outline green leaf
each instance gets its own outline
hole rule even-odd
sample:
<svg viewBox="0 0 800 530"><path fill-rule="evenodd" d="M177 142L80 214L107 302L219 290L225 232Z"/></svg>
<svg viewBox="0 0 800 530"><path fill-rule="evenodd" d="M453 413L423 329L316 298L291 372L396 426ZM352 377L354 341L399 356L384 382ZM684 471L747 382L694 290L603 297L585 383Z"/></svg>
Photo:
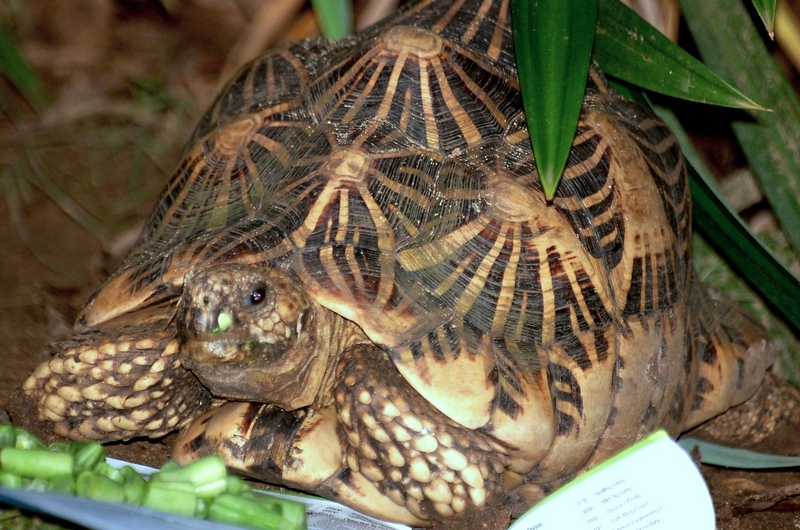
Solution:
<svg viewBox="0 0 800 530"><path fill-rule="evenodd" d="M659 116L675 134L689 163L694 222L706 239L744 279L770 303L773 309L796 331L800 331L800 282L752 233L745 223L727 206L716 189L714 177L693 145L674 114L664 107L652 106Z"/></svg>
<svg viewBox="0 0 800 530"><path fill-rule="evenodd" d="M573 141L583 101L591 56L597 12L597 0L511 0L514 41L524 107L538 172L547 198L552 198L562 175Z"/></svg>
<svg viewBox="0 0 800 530"><path fill-rule="evenodd" d="M46 94L38 78L19 53L4 28L0 27L0 71L30 104L35 109L39 111L43 110L47 102Z"/></svg>
<svg viewBox="0 0 800 530"><path fill-rule="evenodd" d="M766 29L769 34L770 38L774 38L774 26L776 7L777 0L751 0L753 5L756 9L765 26Z"/></svg>
<svg viewBox="0 0 800 530"><path fill-rule="evenodd" d="M323 36L332 40L336 40L346 36L353 32L353 13L352 0L312 0L312 4Z"/></svg>
<svg viewBox="0 0 800 530"><path fill-rule="evenodd" d="M696 447L700 454L700 462L707 464L738 469L772 469L796 467L800 466L800 457L767 454L741 449L733 448L693 438L683 438L676 441L681 447L690 454Z"/></svg>
<svg viewBox="0 0 800 530"><path fill-rule="evenodd" d="M797 140L800 129L800 101L785 76L770 55L743 4L736 0L681 0L689 27L704 61L719 73L733 80L739 88L755 96L772 109L772 113L759 113L755 120L747 116L732 117L732 128L755 175L784 232L795 250L800 250L800 144Z"/></svg>
<svg viewBox="0 0 800 530"><path fill-rule="evenodd" d="M732 87L709 69L659 32L633 11L617 0L600 0L594 48L594 58L605 73L649 90L692 101L745 109L764 110L762 107ZM706 4L705 0L696 3ZM738 48L733 48L738 55Z"/></svg>

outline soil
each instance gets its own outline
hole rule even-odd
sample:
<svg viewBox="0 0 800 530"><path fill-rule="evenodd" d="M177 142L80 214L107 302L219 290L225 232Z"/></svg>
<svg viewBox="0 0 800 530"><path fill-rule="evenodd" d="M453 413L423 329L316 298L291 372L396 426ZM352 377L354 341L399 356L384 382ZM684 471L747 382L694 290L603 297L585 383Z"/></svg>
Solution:
<svg viewBox="0 0 800 530"><path fill-rule="evenodd" d="M15 11L0 7L4 27L11 28L23 56L41 78L51 103L37 114L9 84L0 87L0 99L5 114L0 120L0 222L0 346L0 422L10 421L3 406L32 370L48 356L47 344L67 336L81 304L126 253L179 152L180 144L229 71L243 62L246 35L263 45L315 31L307 10L289 13L281 34L253 36L247 21L257 17L262 2L251 0L164 2L141 0L58 2L27 0ZM800 483L800 473L734 471L702 466L717 508L718 528L731 530L800 528L800 498L791 498L766 510L746 513L746 499L756 494ZM112 456L157 466L167 459L169 439L109 445ZM776 453L800 452L792 434L756 449ZM140 193L134 202L125 200L133 187ZM51 174L66 175L63 182L45 178ZM113 134L122 134L122 141L110 144Z"/></svg>

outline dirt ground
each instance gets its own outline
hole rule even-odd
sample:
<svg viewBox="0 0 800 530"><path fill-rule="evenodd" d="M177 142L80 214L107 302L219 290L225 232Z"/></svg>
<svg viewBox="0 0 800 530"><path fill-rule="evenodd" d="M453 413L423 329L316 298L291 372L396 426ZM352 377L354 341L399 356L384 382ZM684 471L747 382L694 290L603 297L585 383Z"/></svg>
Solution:
<svg viewBox="0 0 800 530"><path fill-rule="evenodd" d="M3 407L12 392L47 355L46 345L69 334L73 319L90 293L126 254L179 152L183 141L224 78L256 50L283 39L289 39L315 31L313 20L303 1L278 0L269 11L260 0L189 0L182 2L146 0L77 0L73 2L30 0L20 3L2 2L0 22L10 32L26 60L41 77L50 103L37 113L7 84L0 85L0 183L0 287L0 423L9 421ZM800 500L789 499L764 512L742 513L747 496L800 482L800 472L760 473L724 470L703 466L717 509L719 528L732 530L800 528ZM114 456L158 466L167 456L165 442L114 444L108 449ZM783 453L798 442L790 437L786 440L775 440L759 450ZM270 20L255 30L252 20ZM281 31L267 31L263 26L273 26Z"/></svg>

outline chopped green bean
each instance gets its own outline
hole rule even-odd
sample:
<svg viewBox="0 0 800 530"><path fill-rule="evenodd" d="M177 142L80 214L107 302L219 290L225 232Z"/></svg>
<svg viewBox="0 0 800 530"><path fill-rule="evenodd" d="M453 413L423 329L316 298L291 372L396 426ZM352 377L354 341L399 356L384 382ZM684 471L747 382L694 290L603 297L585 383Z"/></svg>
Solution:
<svg viewBox="0 0 800 530"><path fill-rule="evenodd" d="M10 425L4 424L0 426L0 448L9 447L13 447L15 443L16 434L14 428Z"/></svg>
<svg viewBox="0 0 800 530"><path fill-rule="evenodd" d="M72 442L70 449L75 459L75 465L76 471L91 470L100 464L105 462L106 452L102 445L93 441L91 442Z"/></svg>
<svg viewBox="0 0 800 530"><path fill-rule="evenodd" d="M197 496L191 491L187 491L175 487L178 483L155 482L150 484L144 499L143 506L149 508L161 511L190 517L194 516L197 503Z"/></svg>
<svg viewBox="0 0 800 530"><path fill-rule="evenodd" d="M119 469L112 466L104 460L97 463L91 470L95 473L106 477L117 483L122 483L123 479L121 473Z"/></svg>
<svg viewBox="0 0 800 530"><path fill-rule="evenodd" d="M220 480L225 480L227 476L227 470L221 457L213 455L195 461L185 466L172 470L162 470L152 476L150 481L157 482L187 482L197 487Z"/></svg>
<svg viewBox="0 0 800 530"><path fill-rule="evenodd" d="M46 449L33 449L29 450L12 447L7 447L0 450L0 469L8 473L16 474L25 477L46 479L61 475L72 474L74 469L74 463L72 455L47 451Z"/></svg>
<svg viewBox="0 0 800 530"><path fill-rule="evenodd" d="M22 486L22 478L18 475L1 471L0 472L0 487L7 488L16 489L20 489Z"/></svg>
<svg viewBox="0 0 800 530"><path fill-rule="evenodd" d="M76 494L81 497L113 502L123 502L125 498L123 486L106 476L90 471L83 471L76 477Z"/></svg>
<svg viewBox="0 0 800 530"><path fill-rule="evenodd" d="M46 491L54 493L65 494L71 495L76 493L76 481L73 475L69 474L70 475L63 475L51 478L47 483Z"/></svg>
<svg viewBox="0 0 800 530"><path fill-rule="evenodd" d="M291 530L295 527L278 513L261 504L257 501L228 493L224 493L213 499L209 507L209 519L232 524L237 524L267 530Z"/></svg>
<svg viewBox="0 0 800 530"><path fill-rule="evenodd" d="M123 481L123 486L125 497L125 502L136 505L141 505L144 501L148 485L146 481L131 467L126 465L120 469L120 475Z"/></svg>
<svg viewBox="0 0 800 530"><path fill-rule="evenodd" d="M15 440L14 447L18 449L27 449L25 450L35 449L46 450L47 446L39 439L35 436L22 429L14 428L15 436Z"/></svg>
<svg viewBox="0 0 800 530"><path fill-rule="evenodd" d="M107 462L105 449L97 442L57 442L46 446L37 438L21 429L0 425L0 487L74 495L98 500L127 503L185 516L191 516L267 530L305 530L307 526L305 508L302 504L253 493L247 483L240 478L229 475L222 459L218 456L204 457L186 466L181 466L172 460L146 480L130 466L114 467Z"/></svg>

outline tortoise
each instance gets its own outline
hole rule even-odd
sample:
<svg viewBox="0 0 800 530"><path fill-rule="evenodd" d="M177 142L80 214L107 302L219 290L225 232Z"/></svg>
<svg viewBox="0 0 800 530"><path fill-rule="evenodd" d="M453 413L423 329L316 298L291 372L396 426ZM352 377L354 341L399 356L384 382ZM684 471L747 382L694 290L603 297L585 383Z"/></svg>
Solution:
<svg viewBox="0 0 800 530"><path fill-rule="evenodd" d="M130 255L89 300L78 317L73 338L52 345L53 355L24 384L21 393L57 434L77 439L122 440L180 432L172 453L181 462L218 452L230 467L252 477L336 499L369 514L414 525L457 525L491 511L518 513L558 485L660 427L675 436L743 402L755 394L774 359L763 331L753 319L701 284L692 273L690 199L684 162L676 139L648 109L615 93L595 66L591 69L581 118L565 174L552 202L543 196L523 114L506 0L419 0L358 35L335 42L315 39L281 45L240 70L201 120Z"/></svg>

